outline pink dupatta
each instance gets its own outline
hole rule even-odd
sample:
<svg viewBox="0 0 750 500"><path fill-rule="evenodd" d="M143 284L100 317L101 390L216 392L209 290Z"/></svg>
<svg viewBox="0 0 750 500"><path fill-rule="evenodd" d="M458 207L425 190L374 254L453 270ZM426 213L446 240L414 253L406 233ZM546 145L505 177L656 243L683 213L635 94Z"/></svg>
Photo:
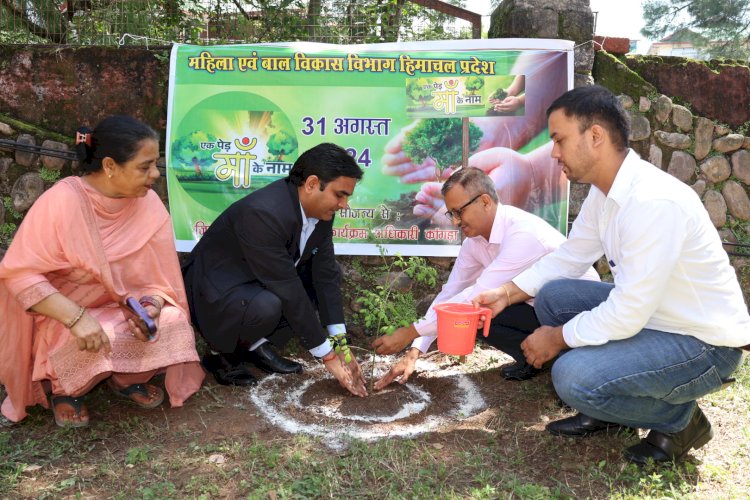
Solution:
<svg viewBox="0 0 750 500"><path fill-rule="evenodd" d="M104 287L112 302L117 302L127 295L140 296L154 293L164 297L187 317L186 297L172 237L168 213L155 193L151 192L144 198L113 199L105 197L76 177L70 177L59 182L40 197L28 213L0 265L0 381L5 385L8 396L2 405L2 413L14 422L26 417L25 407L37 404L47 406L46 397L40 383L33 380L35 335L34 316L26 310L46 297L58 291L50 282L50 277L73 270L90 275ZM204 375L197 361L198 357L193 344L192 351L183 356L181 366L176 367L172 376L167 370L167 389L174 388L176 379L184 378L187 385L175 396L170 393L173 406L180 406L183 400L198 389ZM85 307L100 307L102 303L90 304L83 299L78 302ZM125 266L116 262L138 264Z"/></svg>

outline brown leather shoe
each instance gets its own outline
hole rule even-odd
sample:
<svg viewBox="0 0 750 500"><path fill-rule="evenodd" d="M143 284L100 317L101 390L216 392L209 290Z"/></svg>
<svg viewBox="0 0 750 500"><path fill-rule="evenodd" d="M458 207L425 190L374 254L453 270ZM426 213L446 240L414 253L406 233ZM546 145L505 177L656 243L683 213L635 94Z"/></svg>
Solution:
<svg viewBox="0 0 750 500"><path fill-rule="evenodd" d="M676 433L670 434L653 430L637 444L628 448L624 452L624 457L629 461L643 466L650 460L656 463L665 462L679 462L683 460L691 449L698 449L706 444L713 436L713 431L710 423L697 404L690 421L685 429Z"/></svg>

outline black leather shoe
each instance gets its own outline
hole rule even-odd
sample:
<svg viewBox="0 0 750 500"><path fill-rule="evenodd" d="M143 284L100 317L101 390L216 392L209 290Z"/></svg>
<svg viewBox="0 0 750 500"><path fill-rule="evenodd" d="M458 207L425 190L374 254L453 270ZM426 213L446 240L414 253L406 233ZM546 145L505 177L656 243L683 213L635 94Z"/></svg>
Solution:
<svg viewBox="0 0 750 500"><path fill-rule="evenodd" d="M256 384L257 380L247 369L240 365L232 365L222 354L209 354L203 356L201 360L201 364L207 372L211 373L219 384L224 385L247 386Z"/></svg>
<svg viewBox="0 0 750 500"><path fill-rule="evenodd" d="M548 423L545 429L550 433L557 436L572 437L585 437L603 431L622 427L621 425L602 421L590 417L578 412L575 416Z"/></svg>
<svg viewBox="0 0 750 500"><path fill-rule="evenodd" d="M507 380L522 381L531 379L541 372L541 370L536 368L524 361L525 362L517 362L509 366L502 368L501 371L502 376Z"/></svg>
<svg viewBox="0 0 750 500"><path fill-rule="evenodd" d="M246 351L241 354L242 360L248 362L252 363L266 372L271 372L284 374L297 373L302 373L303 369L301 364L281 356L271 347L270 343L267 342L262 344L253 351Z"/></svg>
<svg viewBox="0 0 750 500"><path fill-rule="evenodd" d="M626 449L623 454L627 460L644 466L650 459L657 463L662 462L678 462L683 460L691 449L698 449L706 444L713 436L713 431L710 423L697 404L690 421L685 429L676 433L670 434L653 430L637 444Z"/></svg>

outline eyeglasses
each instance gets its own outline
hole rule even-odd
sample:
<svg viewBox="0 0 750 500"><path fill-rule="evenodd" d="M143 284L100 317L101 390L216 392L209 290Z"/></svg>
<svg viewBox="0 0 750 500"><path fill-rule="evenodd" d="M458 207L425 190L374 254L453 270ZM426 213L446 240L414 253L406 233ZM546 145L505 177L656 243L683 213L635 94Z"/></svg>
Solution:
<svg viewBox="0 0 750 500"><path fill-rule="evenodd" d="M456 209L447 211L445 214L446 218L447 218L452 222L456 220L461 220L462 214L465 209L474 202L481 197L482 194L478 194L469 201L460 207Z"/></svg>

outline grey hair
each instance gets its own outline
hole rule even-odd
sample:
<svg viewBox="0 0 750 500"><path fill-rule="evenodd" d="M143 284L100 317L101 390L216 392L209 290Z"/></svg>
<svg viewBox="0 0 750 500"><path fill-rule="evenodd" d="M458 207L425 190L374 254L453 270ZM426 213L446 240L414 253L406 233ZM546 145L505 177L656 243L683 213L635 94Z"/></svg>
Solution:
<svg viewBox="0 0 750 500"><path fill-rule="evenodd" d="M487 194L495 203L499 203L499 200L494 183L490 177L483 171L474 167L462 168L453 173L443 185L440 192L445 196L447 192L457 185L463 187L472 197L483 194Z"/></svg>

